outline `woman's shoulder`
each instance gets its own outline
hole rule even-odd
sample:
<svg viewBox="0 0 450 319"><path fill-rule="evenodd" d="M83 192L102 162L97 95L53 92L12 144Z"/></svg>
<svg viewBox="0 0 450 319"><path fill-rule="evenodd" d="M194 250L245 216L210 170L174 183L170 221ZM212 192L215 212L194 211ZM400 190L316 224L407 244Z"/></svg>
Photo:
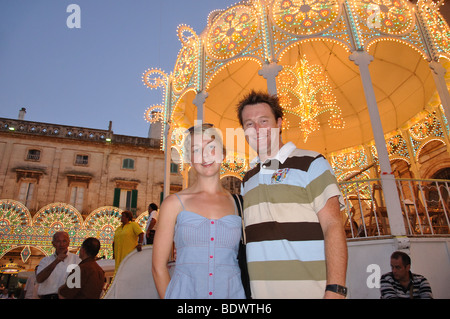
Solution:
<svg viewBox="0 0 450 319"><path fill-rule="evenodd" d="M193 196L195 196L195 193L194 193L188 188L180 191L176 193L172 194L165 198L162 204L163 205L166 201L166 204L171 205L178 205L181 207L185 201L190 199Z"/></svg>
<svg viewBox="0 0 450 319"><path fill-rule="evenodd" d="M164 199L161 204L161 209L162 209L167 206L171 206L175 204L180 201L179 200L178 198L179 194L177 193L175 194L171 194L169 195L165 198Z"/></svg>
<svg viewBox="0 0 450 319"><path fill-rule="evenodd" d="M161 204L160 210L160 214L166 212L173 212L177 214L183 209L182 203L180 197L181 192L178 193L169 195L165 198Z"/></svg>

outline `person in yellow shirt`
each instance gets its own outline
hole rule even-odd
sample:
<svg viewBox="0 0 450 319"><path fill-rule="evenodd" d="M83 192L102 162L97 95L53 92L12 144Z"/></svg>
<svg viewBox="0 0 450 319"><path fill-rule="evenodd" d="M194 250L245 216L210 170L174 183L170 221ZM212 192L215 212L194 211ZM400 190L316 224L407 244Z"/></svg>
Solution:
<svg viewBox="0 0 450 319"><path fill-rule="evenodd" d="M137 223L133 221L133 217L131 211L123 211L121 216L121 220L122 224L115 230L113 245L113 250L115 262L115 273L118 269L120 264L125 257L132 251L136 248L140 252L142 248L143 237L144 233L142 229Z"/></svg>

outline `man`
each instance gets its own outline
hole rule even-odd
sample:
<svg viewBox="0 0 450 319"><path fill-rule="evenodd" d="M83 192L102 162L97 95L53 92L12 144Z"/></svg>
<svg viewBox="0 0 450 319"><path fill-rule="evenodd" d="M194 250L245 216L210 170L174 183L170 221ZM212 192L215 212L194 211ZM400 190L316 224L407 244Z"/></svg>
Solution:
<svg viewBox="0 0 450 319"><path fill-rule="evenodd" d="M37 273L38 266L36 266L35 269L34 273L31 274L28 278L26 282L25 289L24 288L25 294L24 299L39 299L38 292L38 284L36 281L36 271Z"/></svg>
<svg viewBox="0 0 450 319"><path fill-rule="evenodd" d="M76 265L82 260L75 254L68 252L68 249L70 241L68 233L63 231L58 231L53 236L52 244L56 251L51 256L45 257L40 261L36 274L36 280L39 284L38 293L41 299L58 299L58 288L64 284L67 276L68 267L74 264Z"/></svg>
<svg viewBox="0 0 450 319"><path fill-rule="evenodd" d="M299 149L292 143L283 144L280 135L283 113L277 97L263 93L252 92L240 101L237 109L240 123L244 129L247 142L259 154L254 163L258 164L246 173L241 188L244 199L244 217L247 245L247 260L253 298L345 298L347 291L346 286L347 248L340 210L343 200L335 177L330 166L323 156L315 152Z"/></svg>
<svg viewBox="0 0 450 319"><path fill-rule="evenodd" d="M67 279L66 283L59 288L58 293L60 299L99 299L101 295L103 287L105 283L105 275L103 270L97 263L95 259L100 249L100 243L98 239L91 237L85 239L81 246L79 253L80 257L82 260L78 266L78 269L74 269ZM79 274L79 278L72 278L78 274ZM73 281L69 283L72 279Z"/></svg>
<svg viewBox="0 0 450 319"><path fill-rule="evenodd" d="M405 252L397 251L391 255L391 267L392 271L383 275L380 280L380 285L381 299L432 299L433 297L430 285L426 278L422 275L414 274L410 271L411 261L410 257Z"/></svg>
<svg viewBox="0 0 450 319"><path fill-rule="evenodd" d="M148 207L148 213L149 215L145 230L144 243L142 244L146 245L153 244L153 241L155 232L154 228L156 224L157 220L157 216L156 218L158 208L156 204L155 203L151 203Z"/></svg>

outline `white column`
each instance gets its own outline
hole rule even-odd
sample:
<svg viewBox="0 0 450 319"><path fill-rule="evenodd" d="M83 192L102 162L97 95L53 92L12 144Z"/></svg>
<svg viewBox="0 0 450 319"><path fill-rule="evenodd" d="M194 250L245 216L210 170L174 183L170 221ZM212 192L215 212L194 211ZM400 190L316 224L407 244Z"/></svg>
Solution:
<svg viewBox="0 0 450 319"><path fill-rule="evenodd" d="M168 122L165 126L165 131L164 133L165 137L164 158L165 167L164 168L164 180L163 199L170 195L170 185L171 183L170 178L170 174L171 152L171 137L172 131L170 123Z"/></svg>
<svg viewBox="0 0 450 319"><path fill-rule="evenodd" d="M405 225L403 220L400 202L394 176L392 172L389 160L381 121L368 67L374 57L363 51L354 51L349 57L359 68L361 78L370 118L381 171L381 177L382 188L386 204L387 212L392 236L402 236L406 235Z"/></svg>
<svg viewBox="0 0 450 319"><path fill-rule="evenodd" d="M267 89L269 94L273 95L277 95L276 77L281 70L282 70L282 66L274 62L270 63L268 63L264 64L262 68L258 72L258 74L264 77L267 81Z"/></svg>
<svg viewBox="0 0 450 319"><path fill-rule="evenodd" d="M446 70L440 63L436 61L432 61L429 65L432 71L433 78L440 98L441 103L443 107L446 118L450 121L450 96L444 76L446 72Z"/></svg>
<svg viewBox="0 0 450 319"><path fill-rule="evenodd" d="M401 130L401 133L406 143L408 152L410 157L411 165L411 169L414 174L414 178L418 179L421 177L420 174L420 170L421 164L418 162L416 162L416 158L414 153L413 146L411 142L410 137L408 130Z"/></svg>
<svg viewBox="0 0 450 319"><path fill-rule="evenodd" d="M204 120L204 104L208 95L209 94L205 91L200 91L202 92L197 93L193 101L193 104L196 105L197 109L197 121L201 121L203 124Z"/></svg>

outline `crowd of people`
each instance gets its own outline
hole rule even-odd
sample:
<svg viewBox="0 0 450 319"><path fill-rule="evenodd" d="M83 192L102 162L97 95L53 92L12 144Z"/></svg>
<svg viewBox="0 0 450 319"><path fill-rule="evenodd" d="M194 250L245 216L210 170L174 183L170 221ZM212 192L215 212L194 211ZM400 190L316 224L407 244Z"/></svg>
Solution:
<svg viewBox="0 0 450 319"><path fill-rule="evenodd" d="M223 187L220 181L220 167L225 155L221 132L211 124L198 124L187 130L183 153L195 174L195 180L189 187L169 196L162 202L158 218L153 214L158 210L155 204L149 205L149 219L144 232L133 220L131 212L123 211L120 225L116 230L113 247L116 270L125 257L133 250L141 251L143 244L153 244L152 271L156 288L160 298L190 299L226 298L239 299L318 298L346 299L347 246L340 210L343 205L343 198L333 171L325 157L316 152L297 148L292 142L283 143L281 135L283 111L276 96L252 91L240 101L237 107L237 115L248 143L258 154L243 179L241 189L243 204L242 211L235 197ZM54 254L42 259L36 271L37 293L43 299L78 298L99 298L104 284L104 272L94 261L101 245L96 238L86 238L80 249L79 256L68 252L69 236L64 232L57 232L53 238ZM381 277L381 298L432 298L431 288L425 277L410 272L411 260L407 254L396 252L391 256L391 272ZM170 274L167 265L175 249L176 261L174 271ZM78 265L67 276L67 266ZM153 231L156 222L158 226L157 232ZM245 253L239 253L244 247Z"/></svg>
<svg viewBox="0 0 450 319"><path fill-rule="evenodd" d="M28 299L97 299L101 297L106 283L105 272L96 262L97 256L101 247L101 243L97 238L89 237L84 240L77 254L69 252L70 238L68 233L64 231L58 231L53 235L52 242L54 253L41 259L40 263L35 268L34 273L29 276L21 295L17 296L11 291L4 287L0 287L0 299L15 299L19 298ZM133 219L131 211L123 211L121 215L121 225L115 230L113 246L115 265L116 271L123 259L134 249L141 251L144 238L144 233L140 226ZM158 209L157 204L151 203L148 210L149 216L146 228L148 234L145 244L152 244L151 234L156 222L156 213Z"/></svg>

